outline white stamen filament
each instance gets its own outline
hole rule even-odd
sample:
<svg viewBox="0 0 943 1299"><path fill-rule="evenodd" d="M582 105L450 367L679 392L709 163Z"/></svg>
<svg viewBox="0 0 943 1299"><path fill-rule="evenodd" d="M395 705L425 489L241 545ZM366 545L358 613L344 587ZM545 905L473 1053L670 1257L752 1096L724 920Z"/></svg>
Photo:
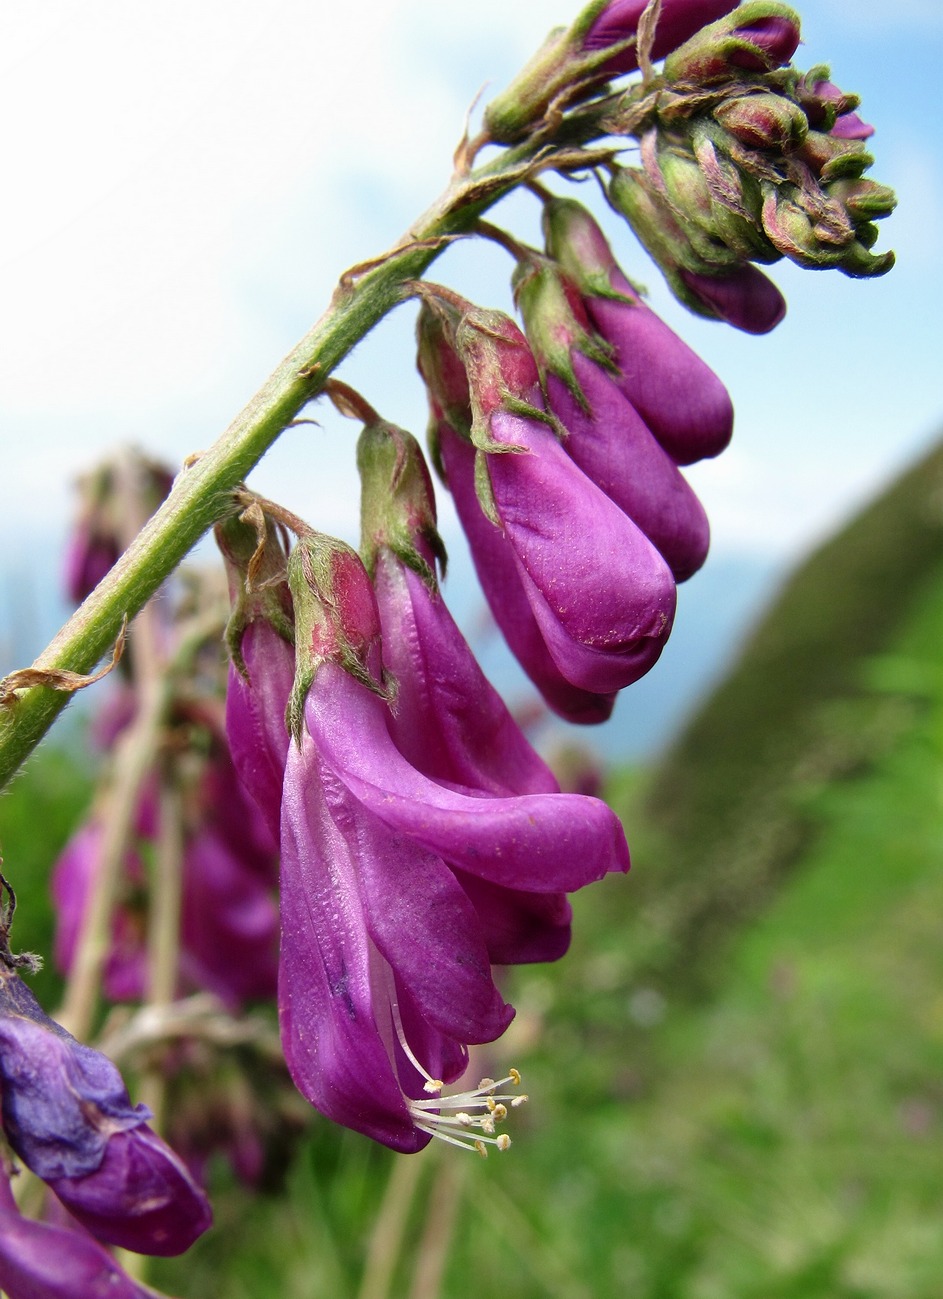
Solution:
<svg viewBox="0 0 943 1299"><path fill-rule="evenodd" d="M493 1145L500 1151L506 1151L512 1142L507 1134L494 1135L496 1125L508 1116L507 1101L513 1108L527 1100L526 1094L500 1093L497 1089L508 1084L519 1086L521 1079L519 1072L512 1068L508 1076L498 1081L488 1078L482 1079L477 1089L433 1098L408 1101L411 1116L417 1128L449 1144L487 1156L487 1145Z"/></svg>

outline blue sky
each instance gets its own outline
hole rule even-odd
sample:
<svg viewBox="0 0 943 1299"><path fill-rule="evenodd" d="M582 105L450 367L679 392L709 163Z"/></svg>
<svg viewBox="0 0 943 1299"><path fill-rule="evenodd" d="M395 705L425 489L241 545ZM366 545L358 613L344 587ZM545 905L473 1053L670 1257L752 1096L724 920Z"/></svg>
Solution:
<svg viewBox="0 0 943 1299"><path fill-rule="evenodd" d="M0 537L9 566L37 559L40 585L56 582L50 557L66 532L71 479L117 442L130 440L173 463L209 444L323 307L341 270L388 247L443 187L466 107L486 81L499 88L552 26L573 16L566 4L484 0L474 5L415 0L337 7L328 19L311 0L165 0L159 7L134 0L9 0L0 10L0 99L6 196L0 215L0 440L3 454ZM939 214L943 203L934 96L943 54L943 8L933 0L811 0L800 8L806 44L797 63L831 62L834 81L863 95L863 115L877 125L873 176L898 188L901 209L885 224L880 247L895 247L900 263L887 278L863 283L828 274L772 268L791 305L778 331L760 340L689 316L674 304L628 232L607 217L611 239L628 273L650 285L652 303L719 372L734 394L738 426L729 452L690 474L711 515L717 561L759 557L781 567L804 552L932 439L943 424L943 392L937 379L943 275ZM289 430L252 481L323 529L355 538L354 426L324 410L323 427ZM361 346L340 372L389 417L422 433L426 403L413 366L410 310L402 309ZM508 306L507 259L497 248L463 245L444 256L434 274L487 305ZM524 237L537 237L536 205L520 196L497 215Z"/></svg>

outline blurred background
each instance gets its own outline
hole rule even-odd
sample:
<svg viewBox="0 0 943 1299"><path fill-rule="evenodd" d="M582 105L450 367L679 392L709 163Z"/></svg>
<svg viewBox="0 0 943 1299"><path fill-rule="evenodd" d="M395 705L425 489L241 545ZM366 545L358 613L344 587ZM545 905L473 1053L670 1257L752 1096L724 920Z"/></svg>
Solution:
<svg viewBox="0 0 943 1299"><path fill-rule="evenodd" d="M246 1296L329 1296L528 1295L932 1299L940 1294L943 1017L938 944L943 816L943 459L934 449L943 421L939 363L943 260L937 237L943 194L932 97L943 52L943 10L929 0L807 0L798 64L831 63L833 81L862 95L862 116L876 125L874 178L895 187L901 203L878 244L898 251L896 270L871 283L774 266L790 310L775 334L757 339L686 315L623 226L600 213L626 273L650 286L650 302L726 381L738 412L734 442L724 456L689 471L711 517L714 544L705 569L682 589L676 630L658 667L624 696L607 726L576 735L553 723L539 737L550 754L578 741L583 774L598 771L627 826L635 870L578 898L575 946L563 965L516 972L507 992L519 1015L489 1072L516 1063L533 1098L508 1158L481 1163L431 1154L397 1162L362 1139L315 1121L287 1172L287 1190L250 1202L216 1169L218 1232L152 1277L174 1294ZM500 87L568 10L540 3L363 2L331 13L297 0L28 5L17 0L0 8L0 116L8 196L0 211L0 502L0 671L31 662L64 617L60 572L75 477L122 441L174 464L209 444L326 304L340 271L388 247L444 185L465 112L481 86ZM49 740L0 808L3 850L22 897L20 945L49 950L45 873L89 798L72 740ZM356 426L318 406L319 426L288 430L250 482L326 531L357 540ZM421 434L427 412L413 360L411 307L380 326L339 371L386 416ZM487 627L457 524L444 492L439 501L452 566L445 592L497 682L518 702L526 689ZM510 307L505 253L464 243L444 254L432 274L486 305ZM537 203L523 195L497 208L493 219L536 241Z"/></svg>

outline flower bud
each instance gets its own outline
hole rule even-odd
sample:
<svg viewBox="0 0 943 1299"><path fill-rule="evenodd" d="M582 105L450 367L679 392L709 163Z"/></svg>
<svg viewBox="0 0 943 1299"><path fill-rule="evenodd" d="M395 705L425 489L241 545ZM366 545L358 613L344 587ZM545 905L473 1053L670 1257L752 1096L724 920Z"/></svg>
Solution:
<svg viewBox="0 0 943 1299"><path fill-rule="evenodd" d="M707 24L721 17L735 7L737 0L662 0L651 53L653 60L661 59ZM583 50L604 50L624 42L635 34L641 17L650 0L608 0L601 8L598 4L589 8L599 10L583 40ZM633 44L610 58L604 66L605 74L610 76L631 71L639 66L637 45Z"/></svg>
<svg viewBox="0 0 943 1299"><path fill-rule="evenodd" d="M574 102L603 84L609 78L639 68L639 53L636 37L638 24L649 0L592 0L569 28L553 30L544 45L508 88L488 104L484 116L488 137L496 143L514 143L543 120L554 102ZM652 57L659 60L707 23L731 10L737 0L663 0L653 42Z"/></svg>
<svg viewBox="0 0 943 1299"><path fill-rule="evenodd" d="M383 421L364 426L357 447L357 463L361 478L361 552L368 572L374 574L379 549L389 550L431 585L435 587L435 574L430 562L437 559L444 570L446 560L445 549L438 532L435 499L430 475L418 444L411 434Z"/></svg>
<svg viewBox="0 0 943 1299"><path fill-rule="evenodd" d="M863 121L854 110L859 106L859 96L844 92L829 80L828 67L820 66L810 70L799 82L796 89L796 96L806 115L809 125L818 130L831 134L837 138L862 140L870 137L874 132L874 128Z"/></svg>
<svg viewBox="0 0 943 1299"><path fill-rule="evenodd" d="M713 110L713 116L730 134L743 144L751 148L774 150L781 153L789 153L800 144L808 132L808 122L805 114L799 106L784 96L770 92L761 92L725 100Z"/></svg>
<svg viewBox="0 0 943 1299"><path fill-rule="evenodd" d="M663 70L666 81L707 85L737 78L742 71L764 73L788 65L799 43L800 23L798 15L788 6L769 0L747 0L732 12L703 29L667 57Z"/></svg>
<svg viewBox="0 0 943 1299"><path fill-rule="evenodd" d="M748 262L714 264L695 254L690 239L668 206L653 190L645 175L633 169L620 169L610 182L609 197L613 205L627 220L660 269L675 296L698 315L723 320L749 333L766 333L776 326L785 315L785 302L775 285Z"/></svg>

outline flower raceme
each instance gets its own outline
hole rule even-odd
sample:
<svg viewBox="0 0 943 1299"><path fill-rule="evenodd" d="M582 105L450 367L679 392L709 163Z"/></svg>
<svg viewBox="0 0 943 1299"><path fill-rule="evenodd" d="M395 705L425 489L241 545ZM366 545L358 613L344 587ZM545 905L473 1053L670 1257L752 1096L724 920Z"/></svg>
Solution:
<svg viewBox="0 0 943 1299"><path fill-rule="evenodd" d="M537 366L522 334L507 316L464 305L460 308L423 308L420 317L420 367L428 385L441 458L487 599L513 651L553 709L574 720L604 720L616 692L641 676L656 662L670 631L675 605L675 580L661 555L630 517L578 468L556 435L560 425L543 410ZM595 719L588 703L598 701Z"/></svg>
<svg viewBox="0 0 943 1299"><path fill-rule="evenodd" d="M10 1146L23 1163L47 1183L71 1215L99 1241L143 1253L166 1255L182 1253L211 1224L209 1204L175 1153L146 1125L151 1113L143 1106L133 1107L117 1069L104 1055L80 1044L46 1016L25 984L14 974L0 968L0 1089L3 1129Z"/></svg>

